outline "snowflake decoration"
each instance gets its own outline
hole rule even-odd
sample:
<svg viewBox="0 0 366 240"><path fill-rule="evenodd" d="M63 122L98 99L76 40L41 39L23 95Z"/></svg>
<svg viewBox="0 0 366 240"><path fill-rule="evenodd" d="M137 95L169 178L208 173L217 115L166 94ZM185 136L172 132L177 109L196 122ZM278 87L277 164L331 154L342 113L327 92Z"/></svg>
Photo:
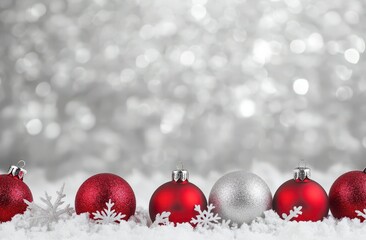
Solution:
<svg viewBox="0 0 366 240"><path fill-rule="evenodd" d="M121 213L117 213L114 209L112 209L115 204L110 198L108 202L106 202L106 204L107 208L104 208L103 211L97 211L91 214L95 217L92 218L94 219L96 223L101 224L120 223L126 215Z"/></svg>
<svg viewBox="0 0 366 240"><path fill-rule="evenodd" d="M221 227L228 229L232 228L230 226L231 220L227 220L223 219L221 222Z"/></svg>
<svg viewBox="0 0 366 240"><path fill-rule="evenodd" d="M238 224L236 223L231 223L231 220L227 220L223 219L222 218L220 226L225 229L229 229L233 230L238 229Z"/></svg>
<svg viewBox="0 0 366 240"><path fill-rule="evenodd" d="M358 214L356 215L363 218L366 220L366 209L363 209L363 212L359 210L354 211Z"/></svg>
<svg viewBox="0 0 366 240"><path fill-rule="evenodd" d="M293 219L293 218L297 218L300 215L302 215L302 210L301 212L302 206L297 207L295 206L292 211L291 209L289 215L288 215L285 213L282 214L282 218L286 221L289 221Z"/></svg>
<svg viewBox="0 0 366 240"><path fill-rule="evenodd" d="M199 227L207 229L210 228L214 227L219 221L221 218L217 215L219 214L215 214L211 211L215 208L211 203L207 208L207 210L203 210L202 212L200 205L195 205L195 206L194 210L199 213L198 214L196 217L197 218L192 218L190 222L193 224L195 224Z"/></svg>
<svg viewBox="0 0 366 240"><path fill-rule="evenodd" d="M162 214L157 214L155 218L155 220L151 226L154 227L156 227L160 225L164 225L167 226L173 224L169 222L169 216L172 214L169 212L164 211L164 212L160 213Z"/></svg>
<svg viewBox="0 0 366 240"><path fill-rule="evenodd" d="M57 198L54 203L51 202L52 198L46 191L45 198L41 198L41 201L45 203L46 206L40 206L35 203L24 200L24 202L28 205L27 210L26 216L26 220L29 220L30 227L35 226L45 226L46 224L49 229L51 222L57 222L64 216L71 216L74 211L69 204L65 208L60 208L64 201L62 200L66 195L63 193L65 184L64 183L60 190L56 192L57 194Z"/></svg>

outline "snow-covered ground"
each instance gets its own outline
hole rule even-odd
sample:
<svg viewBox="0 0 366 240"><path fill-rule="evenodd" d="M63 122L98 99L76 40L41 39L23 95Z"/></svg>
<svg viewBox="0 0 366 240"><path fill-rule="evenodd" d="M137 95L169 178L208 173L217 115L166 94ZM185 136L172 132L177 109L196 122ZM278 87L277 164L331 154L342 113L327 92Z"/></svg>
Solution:
<svg viewBox="0 0 366 240"><path fill-rule="evenodd" d="M219 227L210 230L192 229L189 224L176 227L169 226L149 227L145 223L140 224L133 221L108 225L98 225L89 221L85 215L73 216L53 224L49 227L34 227L30 229L22 227L20 216L14 217L13 221L0 224L0 239L22 239L89 239L126 239L130 240L137 239L161 240L168 239L208 239L212 240L217 239L303 239L360 239L366 235L366 223L361 223L357 220L344 219L340 221L330 217L322 222L315 223L309 222L303 222L299 223L282 221L274 212L268 211L263 218L259 218L250 225L244 225L237 229L231 229ZM35 202L40 203L45 191L55 198L58 190L65 182L65 202L73 207L75 194L82 182L90 176L80 173L72 176L68 176L56 182L51 182L46 180L41 170L30 170L25 180L32 190ZM170 180L170 173L163 174L159 173L150 177L134 170L129 176L123 176L132 186L136 194L139 218L148 218L147 209L150 196L157 187L163 183ZM257 162L249 171L254 172L263 178L269 185L273 193L286 180L292 177L291 169L286 170L286 173L280 172L269 164ZM343 173L351 169L339 165L334 166L324 173L313 171L313 179L317 181L328 191L334 180ZM190 180L202 189L207 197L213 184L222 175L211 171L207 176L191 176Z"/></svg>
<svg viewBox="0 0 366 240"><path fill-rule="evenodd" d="M327 219L323 222L315 223L308 222L302 223L288 222L286 223L275 217L273 212L269 212L269 216L250 225L244 225L239 229L234 230L218 228L213 230L204 230L206 231L193 230L189 225L184 225L176 227L166 226L162 226L154 228L128 223L123 223L119 225L98 225L92 224L87 220L85 216L77 216L65 221L60 222L53 226L53 231L47 231L44 229L35 229L28 231L21 229L16 229L14 222L6 223L0 225L1 239L23 240L26 239L70 239L81 240L85 239L92 240L106 239L131 240L144 239L155 240L169 240L174 239L179 240L196 239L194 240L205 239L216 240L243 239L247 240L274 239L284 240L285 239L315 239L320 240L333 239L363 239L366 234L366 224L358 221L351 221L346 219L341 221L336 221L333 219Z"/></svg>

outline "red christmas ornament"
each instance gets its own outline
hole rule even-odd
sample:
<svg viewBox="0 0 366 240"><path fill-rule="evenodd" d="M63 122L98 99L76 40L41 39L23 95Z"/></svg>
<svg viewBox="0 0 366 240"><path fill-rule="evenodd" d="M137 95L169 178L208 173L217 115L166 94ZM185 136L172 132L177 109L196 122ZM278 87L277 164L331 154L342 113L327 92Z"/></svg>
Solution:
<svg viewBox="0 0 366 240"><path fill-rule="evenodd" d="M93 176L87 179L80 187L77 192L75 200L75 210L77 214L88 212L90 218L93 218L92 212L93 214L97 211L102 211L106 208L106 204L110 199L114 204L113 208L117 213L121 213L127 215L122 219L127 220L131 217L130 216L134 215L136 207L136 201L134 193L132 189L128 183L122 178L116 175L108 173L101 173Z"/></svg>
<svg viewBox="0 0 366 240"><path fill-rule="evenodd" d="M23 201L25 199L32 203L33 199L32 194L28 186L23 182L23 178L27 171L22 168L26 165L24 161L20 161L17 165L22 164L22 167L16 166L11 166L7 174L0 175L0 222L10 221L15 214L20 214L24 213L27 208L27 204Z"/></svg>
<svg viewBox="0 0 366 240"><path fill-rule="evenodd" d="M290 216L288 220L303 221L317 221L321 220L328 215L329 208L328 197L324 189L316 182L310 179L310 169L305 167L300 167L295 169L294 174L294 178L282 184L274 195L273 204L273 208L282 218L286 219L286 217ZM291 217L291 210L296 214L296 207L298 211L301 206L301 212Z"/></svg>
<svg viewBox="0 0 366 240"><path fill-rule="evenodd" d="M179 223L190 222L192 218L196 216L197 214L194 209L195 205L200 205L202 210L207 208L207 201L202 191L195 185L189 182L188 179L189 174L188 171L181 169L172 172L172 181L166 183L160 186L153 194L150 200L149 208L150 218L154 222L157 214L161 214L163 212L170 212L169 221L173 223Z"/></svg>
<svg viewBox="0 0 366 240"><path fill-rule="evenodd" d="M362 221L366 220L355 212L358 211L363 211L366 207L366 169L363 171L352 171L344 174L339 177L333 184L330 190L329 195L330 209L334 217L339 218L347 217L350 218L358 218Z"/></svg>

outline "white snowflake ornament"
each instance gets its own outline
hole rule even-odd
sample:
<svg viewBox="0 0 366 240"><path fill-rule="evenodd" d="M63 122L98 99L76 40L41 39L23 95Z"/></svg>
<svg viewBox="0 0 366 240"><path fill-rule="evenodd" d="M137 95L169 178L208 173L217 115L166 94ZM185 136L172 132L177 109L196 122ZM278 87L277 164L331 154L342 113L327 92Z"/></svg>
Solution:
<svg viewBox="0 0 366 240"><path fill-rule="evenodd" d="M221 228L234 230L237 229L239 228L237 227L239 227L237 223L231 223L231 220L227 220L223 219L221 221L220 227L221 225Z"/></svg>
<svg viewBox="0 0 366 240"><path fill-rule="evenodd" d="M202 212L200 205L195 205L195 206L194 210L199 213L197 214L195 218L192 218L190 222L198 227L204 228L207 229L212 228L217 224L218 224L220 219L222 219L217 215L219 214L215 214L211 211L215 208L211 203L207 208L207 210L203 210Z"/></svg>
<svg viewBox="0 0 366 240"><path fill-rule="evenodd" d="M354 211L358 214L356 215L363 218L366 220L366 209L363 209L363 212L359 210Z"/></svg>
<svg viewBox="0 0 366 240"><path fill-rule="evenodd" d="M103 211L97 211L91 214L95 217L92 218L94 219L96 223L101 224L119 223L125 219L122 218L126 217L126 215L121 213L117 213L114 209L112 209L115 203L114 204L110 198L108 202L106 202L106 204L107 208L104 208Z"/></svg>
<svg viewBox="0 0 366 240"><path fill-rule="evenodd" d="M155 220L151 226L154 227L156 227L160 225L166 225L164 226L173 225L175 224L171 223L170 224L169 217L172 214L169 212L163 211L165 212L160 213L162 214L157 214L155 218Z"/></svg>
<svg viewBox="0 0 366 240"><path fill-rule="evenodd" d="M28 205L27 212L25 216L25 220L28 220L30 227L37 226L46 226L49 228L51 223L58 222L62 218L67 216L71 216L74 211L68 203L64 208L60 208L64 202L62 199L67 195L63 194L65 183L57 193L57 197L53 204L52 201L52 197L45 193L45 198L41 198L41 201L47 206L42 206L38 205L34 202L30 202L26 200L23 201Z"/></svg>
<svg viewBox="0 0 366 240"><path fill-rule="evenodd" d="M293 210L290 210L290 213L288 215L285 213L282 214L282 218L286 221L289 221L293 219L299 217L297 216L302 215L302 210L301 212L302 206L296 207L297 206L293 207Z"/></svg>

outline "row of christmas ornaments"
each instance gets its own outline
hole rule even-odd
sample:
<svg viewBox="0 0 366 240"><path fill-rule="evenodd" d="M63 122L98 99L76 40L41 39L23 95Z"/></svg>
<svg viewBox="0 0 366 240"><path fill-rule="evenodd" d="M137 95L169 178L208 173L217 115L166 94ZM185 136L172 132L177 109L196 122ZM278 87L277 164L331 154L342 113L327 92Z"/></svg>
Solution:
<svg viewBox="0 0 366 240"><path fill-rule="evenodd" d="M366 171L352 171L344 174L335 181L330 190L329 197L320 184L310 178L310 169L304 166L294 169L294 177L281 185L273 197L267 184L257 175L242 171L232 172L223 176L214 184L209 197L209 203L215 206L214 212L218 214L222 219L237 224L250 223L256 218L262 216L263 212L272 208L284 219L299 221L318 221L328 216L329 207L335 218L358 218L364 222L366 214ZM75 200L75 209L77 214L86 213L93 219L93 213L104 211L105 204L112 201L115 212L123 214L126 221L135 214L136 202L134 193L129 184L122 178L113 174L103 173L92 176L81 185L77 192ZM172 180L160 186L152 195L149 206L150 217L152 221L163 212L170 212L169 221L175 224L189 222L196 216L195 208L207 209L207 201L202 191L195 185L189 181L189 172L181 168L172 172ZM22 181L26 171L24 167L25 162L19 162L24 166L11 166L7 174L0 175L0 222L9 221L14 215L23 213L28 208L24 200L33 201L32 194L28 186Z"/></svg>

